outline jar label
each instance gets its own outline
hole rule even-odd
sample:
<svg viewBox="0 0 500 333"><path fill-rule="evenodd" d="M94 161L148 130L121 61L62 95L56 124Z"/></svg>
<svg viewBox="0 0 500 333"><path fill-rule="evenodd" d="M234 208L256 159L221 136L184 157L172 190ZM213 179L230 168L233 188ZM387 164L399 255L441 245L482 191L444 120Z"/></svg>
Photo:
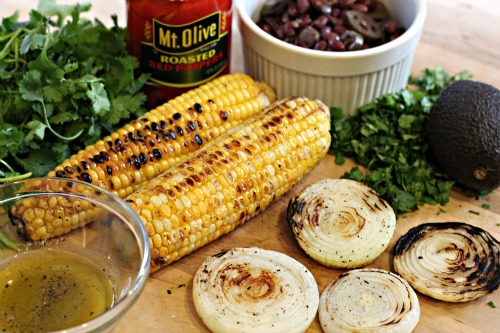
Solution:
<svg viewBox="0 0 500 333"><path fill-rule="evenodd" d="M221 33L221 13L217 12L191 23L180 25L169 25L155 20L146 22L145 35L152 37L152 42L141 42L141 70L151 74L150 78L153 82L163 85L182 88L200 84L218 75L228 64L229 33Z"/></svg>

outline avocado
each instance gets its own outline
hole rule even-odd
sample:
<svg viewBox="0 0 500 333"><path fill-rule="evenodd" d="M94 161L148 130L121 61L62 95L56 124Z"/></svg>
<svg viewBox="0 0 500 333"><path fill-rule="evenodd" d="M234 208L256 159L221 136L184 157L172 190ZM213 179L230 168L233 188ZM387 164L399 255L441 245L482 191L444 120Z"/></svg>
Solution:
<svg viewBox="0 0 500 333"><path fill-rule="evenodd" d="M434 103L429 113L426 124L426 132L429 144L429 150L439 166L456 182L474 190L492 190L500 186L500 90L485 83L468 80L458 80L446 87Z"/></svg>

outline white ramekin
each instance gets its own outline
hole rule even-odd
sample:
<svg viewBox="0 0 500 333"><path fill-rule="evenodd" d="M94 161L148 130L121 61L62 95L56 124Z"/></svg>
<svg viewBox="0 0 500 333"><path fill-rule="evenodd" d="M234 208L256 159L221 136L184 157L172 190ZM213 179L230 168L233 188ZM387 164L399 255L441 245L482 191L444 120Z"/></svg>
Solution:
<svg viewBox="0 0 500 333"><path fill-rule="evenodd" d="M235 0L239 26L242 40L244 63L244 71L256 79L266 81L276 89L279 98L298 95L321 100L329 106L342 108L347 116L357 114L357 107L372 101L384 94L398 91L407 85L415 50L420 38L426 15L426 0L380 0L386 4L392 18L397 20L406 28L406 32L391 42L367 50L340 52L332 52L307 49L286 43L266 33L256 25L261 8L265 0Z"/></svg>

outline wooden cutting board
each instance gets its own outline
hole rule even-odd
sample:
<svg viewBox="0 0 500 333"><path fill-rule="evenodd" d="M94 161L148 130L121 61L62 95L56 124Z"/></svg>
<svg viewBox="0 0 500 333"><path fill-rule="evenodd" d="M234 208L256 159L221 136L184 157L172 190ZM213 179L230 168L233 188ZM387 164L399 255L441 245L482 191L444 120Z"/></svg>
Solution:
<svg viewBox="0 0 500 333"><path fill-rule="evenodd" d="M298 260L310 270L316 279L320 292L343 271L326 268L311 260L302 250L296 242L286 222L286 209L289 199L307 185L326 178L338 178L355 164L350 161L341 167L335 164L334 157L328 155L317 168L287 194L274 203L264 212L229 234L155 273L151 276L141 297L126 316L118 324L114 332L209 332L197 315L191 297L193 275L206 257L233 247L249 247L254 246L282 252ZM464 193L454 192L451 201L443 207L426 205L421 207L418 211L398 216L398 220L395 234L387 250L373 263L368 266L391 270L391 259L390 252L397 239L410 228L424 222L434 222L457 221L466 222L484 228L500 241L500 198L500 189L480 200L468 197ZM500 309L495 309L487 304L491 301L500 307L500 290L492 294L466 304L454 304L435 300L418 293L421 310L421 318L415 332L429 333L458 332L498 332L500 325ZM317 315L308 332L322 332ZM490 204L490 209L481 208L482 204Z"/></svg>
<svg viewBox="0 0 500 333"><path fill-rule="evenodd" d="M328 177L337 178L353 164L337 167L329 155L308 177L288 194L268 208L265 212L230 234L151 276L140 299L120 321L114 332L132 333L141 332L170 332L175 333L208 332L196 313L191 298L191 281L194 273L206 257L233 246L255 246L280 251L294 257L310 269L317 280L320 292L342 272L321 267L306 256L296 243L285 221L285 209L290 197L306 185ZM488 83L500 89L500 47L498 43L500 27L500 0L467 0L455 1L427 0L428 11L423 33L413 61L412 75L419 75L423 69L441 66L450 74L465 70L472 73L474 79ZM500 332L500 291L466 304L454 304L437 301L420 294L421 318L415 332L420 333L434 332L439 333L454 332L459 333ZM455 191L452 198L441 213L438 206L425 206L415 212L399 216L396 232L387 251L369 266L390 269L390 252L396 240L410 228L422 222L460 221L483 227L500 240L500 198L500 189L478 201L461 193ZM91 18L96 17L106 24L111 24L110 14L118 14L120 26L125 24L126 0L88 0L83 2L92 4L92 10L87 16ZM2 0L0 6L1 17L10 15L18 9L22 18L27 18L30 9L36 7L36 0ZM232 71L242 71L241 42L236 29L233 36ZM307 332L322 332L317 318ZM57 3L76 3L78 0L57 0ZM485 202L492 207L487 210L480 207ZM495 309L486 304L491 301L499 307ZM469 211L479 212L478 216Z"/></svg>

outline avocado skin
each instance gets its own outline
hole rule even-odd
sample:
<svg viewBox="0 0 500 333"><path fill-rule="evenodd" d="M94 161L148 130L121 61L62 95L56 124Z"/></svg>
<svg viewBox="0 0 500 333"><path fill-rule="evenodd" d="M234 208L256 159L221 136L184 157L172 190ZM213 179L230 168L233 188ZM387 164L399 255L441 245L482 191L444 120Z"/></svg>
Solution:
<svg viewBox="0 0 500 333"><path fill-rule="evenodd" d="M492 190L500 186L500 90L490 85L480 82L468 80L460 80L452 83L445 89L433 105L427 119L426 128L430 151L436 161L452 179L458 183L475 190ZM484 180L476 179L475 172L480 169L487 170Z"/></svg>

